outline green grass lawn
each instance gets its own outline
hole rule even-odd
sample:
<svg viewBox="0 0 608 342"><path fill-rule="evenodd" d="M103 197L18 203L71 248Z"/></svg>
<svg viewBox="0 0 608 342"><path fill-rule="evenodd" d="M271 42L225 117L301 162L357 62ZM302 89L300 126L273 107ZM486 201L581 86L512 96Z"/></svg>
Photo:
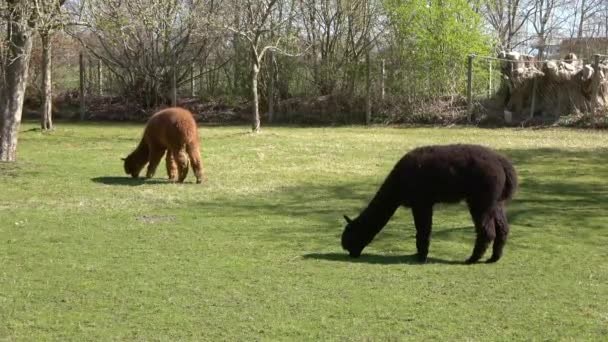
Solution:
<svg viewBox="0 0 608 342"><path fill-rule="evenodd" d="M163 161L154 180L136 181L125 178L120 159L134 148L142 132L143 125L59 123L57 130L47 135L32 129L38 125L30 122L21 128L18 163L0 165L0 340L418 340L607 340L608 332L608 132L581 131L454 128L265 128L260 135L249 134L246 127L204 127L200 129L207 182L196 186L191 170L186 184L168 184ZM416 146L459 142L491 145L514 160L522 184L507 212L512 226L504 257L498 264L461 265L473 249L474 231L465 205L438 205L428 264L415 264L410 256L415 252L414 228L410 212L401 208L360 259L350 260L340 248L339 238L344 225L342 214L357 216L399 157Z"/></svg>

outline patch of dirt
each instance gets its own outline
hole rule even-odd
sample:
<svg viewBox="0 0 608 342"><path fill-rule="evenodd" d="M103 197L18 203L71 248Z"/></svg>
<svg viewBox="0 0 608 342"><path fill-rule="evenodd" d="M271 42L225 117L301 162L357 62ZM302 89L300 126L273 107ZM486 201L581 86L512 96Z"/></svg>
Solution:
<svg viewBox="0 0 608 342"><path fill-rule="evenodd" d="M136 220L147 224L154 224L161 223L174 222L178 219L175 216L171 215L143 215L137 217Z"/></svg>

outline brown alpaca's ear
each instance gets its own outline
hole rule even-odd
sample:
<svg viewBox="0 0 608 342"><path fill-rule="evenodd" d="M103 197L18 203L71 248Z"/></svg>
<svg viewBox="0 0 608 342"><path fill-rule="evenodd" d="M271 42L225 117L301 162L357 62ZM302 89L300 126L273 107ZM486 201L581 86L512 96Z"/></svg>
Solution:
<svg viewBox="0 0 608 342"><path fill-rule="evenodd" d="M348 216L344 215L343 216L344 218L347 223L350 224L352 223L352 221Z"/></svg>

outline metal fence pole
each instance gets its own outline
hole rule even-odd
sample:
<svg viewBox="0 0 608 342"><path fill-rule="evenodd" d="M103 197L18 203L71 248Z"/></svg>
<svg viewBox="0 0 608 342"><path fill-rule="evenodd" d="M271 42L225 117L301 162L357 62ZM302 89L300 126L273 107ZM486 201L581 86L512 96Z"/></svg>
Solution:
<svg viewBox="0 0 608 342"><path fill-rule="evenodd" d="M468 120L470 123L472 118L473 102L472 96L473 74L473 62L475 55L471 53L468 57L467 83L467 112Z"/></svg>
<svg viewBox="0 0 608 342"><path fill-rule="evenodd" d="M489 69L489 79L488 96L489 98L492 97L493 93L493 87L492 80L493 74L492 76L493 71L492 60L490 59L488 59Z"/></svg>
<svg viewBox="0 0 608 342"><path fill-rule="evenodd" d="M530 118L533 118L534 116L536 101L537 88L537 84L538 76L534 76L532 91L532 97L530 109Z"/></svg>

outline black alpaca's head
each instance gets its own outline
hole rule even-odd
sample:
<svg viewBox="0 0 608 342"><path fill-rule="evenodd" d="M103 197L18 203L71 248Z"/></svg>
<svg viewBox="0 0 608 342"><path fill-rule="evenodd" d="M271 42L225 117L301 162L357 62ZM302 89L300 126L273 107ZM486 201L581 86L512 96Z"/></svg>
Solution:
<svg viewBox="0 0 608 342"><path fill-rule="evenodd" d="M360 256L363 249L372 241L374 236L365 230L361 223L356 220L352 220L344 214L344 219L346 220L347 224L342 234L341 240L342 248L349 252L350 257L356 258Z"/></svg>

